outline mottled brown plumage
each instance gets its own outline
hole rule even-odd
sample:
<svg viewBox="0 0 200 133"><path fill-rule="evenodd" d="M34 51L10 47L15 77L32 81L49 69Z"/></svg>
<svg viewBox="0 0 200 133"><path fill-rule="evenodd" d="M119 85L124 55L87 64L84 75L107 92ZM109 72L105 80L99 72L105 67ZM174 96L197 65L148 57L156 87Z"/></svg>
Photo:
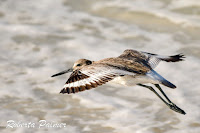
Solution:
<svg viewBox="0 0 200 133"><path fill-rule="evenodd" d="M151 68L149 65L148 65L142 62L145 60L139 59L134 58L131 60L124 58L107 58L96 62L94 62L94 66L96 64L101 64L110 66L125 70L129 71L130 72L134 72L138 74L144 74L152 69Z"/></svg>

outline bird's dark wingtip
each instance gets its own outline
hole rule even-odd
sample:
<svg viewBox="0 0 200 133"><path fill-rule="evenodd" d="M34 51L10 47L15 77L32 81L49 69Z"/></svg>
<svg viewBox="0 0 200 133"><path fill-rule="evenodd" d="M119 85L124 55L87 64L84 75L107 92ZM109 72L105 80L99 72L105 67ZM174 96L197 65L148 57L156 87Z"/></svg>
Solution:
<svg viewBox="0 0 200 133"><path fill-rule="evenodd" d="M170 56L168 57L171 57L166 60L168 62L175 62L184 61L184 58L186 58L184 54L181 53L176 55Z"/></svg>
<svg viewBox="0 0 200 133"><path fill-rule="evenodd" d="M67 93L64 87L60 92L60 93L65 94L63 93Z"/></svg>
<svg viewBox="0 0 200 133"><path fill-rule="evenodd" d="M183 60L187 57L182 53L181 53L177 55L180 61L185 61Z"/></svg>

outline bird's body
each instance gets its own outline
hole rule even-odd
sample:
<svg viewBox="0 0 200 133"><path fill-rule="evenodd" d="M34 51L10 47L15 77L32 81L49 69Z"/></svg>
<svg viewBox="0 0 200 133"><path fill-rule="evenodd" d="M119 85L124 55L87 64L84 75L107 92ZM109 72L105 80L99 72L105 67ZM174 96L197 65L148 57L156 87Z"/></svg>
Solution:
<svg viewBox="0 0 200 133"><path fill-rule="evenodd" d="M139 83L158 83L158 81L153 79L146 75L151 71L151 68L149 66L145 66L145 65L135 61L135 59L128 59L120 58L116 57L118 58L109 58L105 59L95 62L96 63L101 63L105 64L104 66L108 65L109 66L116 67L124 71L124 73L127 72L132 72L129 74L124 74L124 76L122 71L122 75L117 76L111 80L111 82L120 84L128 86L133 86L138 84Z"/></svg>
<svg viewBox="0 0 200 133"><path fill-rule="evenodd" d="M110 82L123 85L128 86L133 86L139 84L139 83L144 84L149 83L158 84L159 82L149 77L144 75L143 77L143 75L135 77L136 76L129 75L125 75L127 76L120 76L115 78Z"/></svg>
<svg viewBox="0 0 200 133"><path fill-rule="evenodd" d="M64 71L54 75L52 77L60 75L72 71L72 73L60 93L74 93L86 90L93 88L97 88L96 87L106 83L106 82L111 81L119 83L127 86L138 85L148 88L150 86L142 85L146 83L151 83L156 85L161 84L166 86L170 88L176 88L176 86L171 83L164 78L155 71L153 69L157 66L160 61L173 62L181 61L183 57L184 58L182 54L171 56L162 56L154 54L144 52L140 52L135 50L125 50L120 56L116 57L103 59L98 61L92 61L85 59L81 59L75 62L73 68ZM158 92L153 92L156 93Z"/></svg>

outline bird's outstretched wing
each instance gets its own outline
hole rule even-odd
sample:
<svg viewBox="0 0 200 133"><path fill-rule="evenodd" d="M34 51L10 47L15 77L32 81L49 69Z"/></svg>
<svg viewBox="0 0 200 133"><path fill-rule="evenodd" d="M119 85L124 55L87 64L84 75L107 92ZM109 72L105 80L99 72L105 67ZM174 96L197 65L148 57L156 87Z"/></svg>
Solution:
<svg viewBox="0 0 200 133"><path fill-rule="evenodd" d="M81 69L73 71L73 72L70 76L60 93L68 93L68 94L86 90L99 86L106 83L106 82L110 81L116 77L122 75L129 74L134 75L134 73L129 72L112 67L107 66L100 64L93 64L95 65L91 65L84 67Z"/></svg>
<svg viewBox="0 0 200 133"><path fill-rule="evenodd" d="M153 70L160 62L160 61L173 62L175 62L182 61L184 57L185 58L183 54L179 54L171 56L163 56L155 54L144 52L142 52L130 49L128 49L124 51L122 55L118 56L121 58L125 58L131 60L140 60L147 63L146 65L150 66Z"/></svg>

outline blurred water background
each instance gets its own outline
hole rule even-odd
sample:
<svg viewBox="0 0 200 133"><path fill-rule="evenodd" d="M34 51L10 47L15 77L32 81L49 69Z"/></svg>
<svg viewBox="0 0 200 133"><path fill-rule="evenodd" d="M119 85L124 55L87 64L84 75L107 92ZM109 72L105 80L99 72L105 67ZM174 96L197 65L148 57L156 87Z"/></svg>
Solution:
<svg viewBox="0 0 200 133"><path fill-rule="evenodd" d="M87 133L180 133L200 133L200 127L200 38L200 0L0 0L0 109L0 133L15 132L19 133L46 132ZM144 88L138 86L128 87L112 84L107 84L92 90L70 95L66 95L59 94L62 87L69 76L69 74L53 78L49 76L60 71L71 67L75 61L81 58L85 58L93 60L99 60L103 58L112 57L120 55L126 49L133 49L166 55L171 55L181 53L185 54L187 58L184 62L174 63L161 63L155 70L176 85L177 89L173 90L162 86L164 90L174 103L186 111L186 116L174 112L169 109L151 92ZM17 122L32 122L38 124L38 121L43 120L54 123L65 123L68 125L64 128L6 128L8 119Z"/></svg>

